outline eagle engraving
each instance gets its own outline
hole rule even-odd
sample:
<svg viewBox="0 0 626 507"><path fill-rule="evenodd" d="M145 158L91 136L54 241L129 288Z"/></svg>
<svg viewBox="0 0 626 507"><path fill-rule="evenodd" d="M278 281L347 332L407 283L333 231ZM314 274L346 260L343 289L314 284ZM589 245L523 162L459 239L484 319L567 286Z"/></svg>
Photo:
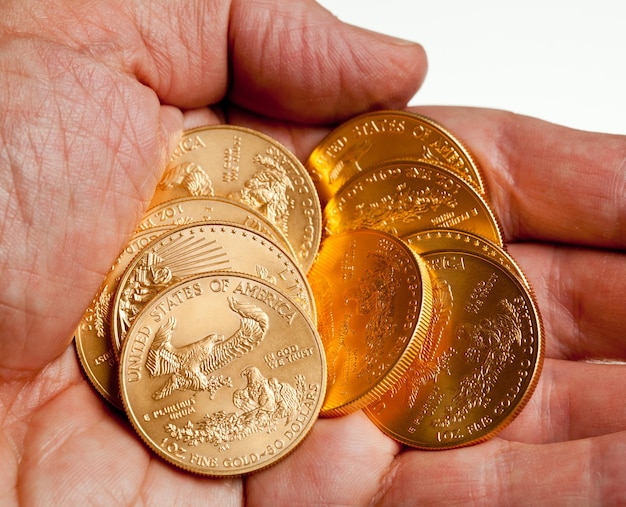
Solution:
<svg viewBox="0 0 626 507"><path fill-rule="evenodd" d="M171 317L157 331L147 355L146 368L152 377L169 375L166 383L152 396L156 400L162 399L177 390L209 391L212 395L225 381L210 375L234 360L243 357L259 344L265 336L269 323L268 316L253 304L238 301L235 297L228 297L230 310L240 315L240 328L229 337L212 333L190 344L180 347L174 346L171 341L177 323L175 318Z"/></svg>

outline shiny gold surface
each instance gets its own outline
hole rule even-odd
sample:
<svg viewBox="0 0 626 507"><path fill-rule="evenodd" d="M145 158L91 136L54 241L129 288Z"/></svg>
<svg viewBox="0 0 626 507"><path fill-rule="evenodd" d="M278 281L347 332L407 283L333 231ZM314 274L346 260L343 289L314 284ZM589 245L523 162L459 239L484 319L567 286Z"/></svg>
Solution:
<svg viewBox="0 0 626 507"><path fill-rule="evenodd" d="M465 251L478 253L492 258L503 267L507 269L516 276L530 289L530 285L521 269L516 262L504 249L474 234L466 232L447 229L433 229L412 234L403 238L403 239L415 252L421 255L442 251L446 251L459 249Z"/></svg>
<svg viewBox="0 0 626 507"><path fill-rule="evenodd" d="M379 231L363 230L330 236L323 241L319 255L308 276L318 308L318 327L327 356L328 370L328 388L321 415L326 416L344 415L367 405L394 385L408 367L416 355L428 329L431 315L431 283L425 264L400 240Z"/></svg>
<svg viewBox="0 0 626 507"><path fill-rule="evenodd" d="M400 111L380 111L361 115L348 120L334 130L315 148L305 165L311 174L320 194L320 198L324 204L346 183L355 175L382 163L398 159L412 159L439 166L453 172L473 187L477 192L484 193L483 183L477 163L462 143L443 127L433 120L418 114Z"/></svg>
<svg viewBox="0 0 626 507"><path fill-rule="evenodd" d="M97 294L83 316L74 336L76 345L77 354L87 377L99 393L109 402L117 408L121 408L121 402L119 392L116 354L112 347L111 332L111 308L120 278L136 254L146 245L168 231L170 227L155 227L151 229L135 233L106 276L104 281Z"/></svg>
<svg viewBox="0 0 626 507"><path fill-rule="evenodd" d="M352 118L329 134L310 155L306 169L288 150L269 137L250 129L226 125L197 128L184 133L134 237L111 269L75 332L76 351L87 378L108 402L125 410L140 438L163 459L187 471L208 476L236 476L260 470L283 458L302 441L318 416L336 417L362 409L383 432L406 445L424 449L445 449L475 444L495 435L518 415L534 391L543 364L543 329L530 284L504 247L500 227L486 200L480 170L469 152L452 134L429 118L401 111L379 111ZM325 205L323 230L318 191Z"/></svg>
<svg viewBox="0 0 626 507"><path fill-rule="evenodd" d="M124 407L134 428L151 449L168 462L194 473L213 476L234 476L255 471L271 465L295 449L307 434L317 417L324 396L326 372L322 345L314 326L306 314L275 286L246 275L229 272L215 272L188 279L170 287L149 303L130 328L120 359L120 382Z"/></svg>
<svg viewBox="0 0 626 507"><path fill-rule="evenodd" d="M129 265L121 279L112 305L112 338L115 351L119 351L127 331L136 316L148 302L161 291L186 277L217 270L230 270L247 273L264 279L283 289L310 317L315 320L315 303L306 277L289 254L282 247L256 232L240 225L222 223L200 222L173 229L142 249Z"/></svg>
<svg viewBox="0 0 626 507"><path fill-rule="evenodd" d="M487 202L464 180L444 169L418 162L398 161L385 164L359 174L343 186L339 192L329 201L324 210L325 231L330 234L353 229L366 228L382 230L396 236L402 237L433 228L452 228L473 233L501 246L503 242L499 225Z"/></svg>
<svg viewBox="0 0 626 507"><path fill-rule="evenodd" d="M173 227L185 225L197 222L216 221L228 222L243 225L258 232L279 243L295 257L295 253L291 245L285 237L269 219L259 212L236 201L222 197L216 197L193 196L173 199L162 203L152 208L146 213L137 229L142 230L165 225Z"/></svg>
<svg viewBox="0 0 626 507"><path fill-rule="evenodd" d="M251 129L227 125L195 128L185 133L169 163L153 197L151 207L173 198L192 196L219 196L231 199L258 211L270 220L284 235L292 246L298 263L305 271L309 269L318 248L321 235L321 207L312 179L302 164L290 151L273 139Z"/></svg>
<svg viewBox="0 0 626 507"><path fill-rule="evenodd" d="M544 340L541 320L533 299L521 281L493 258L468 251L451 251L422 254L433 276L433 324L416 360L398 383L378 400L365 409L366 414L382 431L402 443L419 448L442 449L469 445L486 440L510 423L526 404L535 388L543 363Z"/></svg>

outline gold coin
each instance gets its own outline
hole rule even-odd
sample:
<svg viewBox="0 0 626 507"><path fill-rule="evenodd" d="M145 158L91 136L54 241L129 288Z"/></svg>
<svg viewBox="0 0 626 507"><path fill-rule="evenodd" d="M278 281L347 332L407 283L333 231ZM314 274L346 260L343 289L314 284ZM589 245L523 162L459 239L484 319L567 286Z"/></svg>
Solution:
<svg viewBox="0 0 626 507"><path fill-rule="evenodd" d="M112 335L114 350L119 352L128 329L135 318L145 305L161 291L186 277L217 270L230 270L247 273L265 279L283 289L311 318L315 319L315 305L308 281L293 259L282 247L255 231L240 225L224 223L198 222L171 230L144 247L128 266L120 281L112 306Z"/></svg>
<svg viewBox="0 0 626 507"><path fill-rule="evenodd" d="M222 197L199 197L186 197L173 199L162 203L150 209L143 218L137 229L142 230L167 225L172 227L185 225L197 222L214 221L225 221L243 225L257 231L280 244L295 257L295 253L290 244L281 232L261 213L238 202Z"/></svg>
<svg viewBox="0 0 626 507"><path fill-rule="evenodd" d="M471 251L452 250L422 254L433 276L433 320L429 334L413 364L395 386L365 409L365 413L387 435L405 444L419 448L442 449L474 444L488 439L512 421L528 401L537 383L543 363L544 340L541 320L532 296L521 281L494 258Z"/></svg>
<svg viewBox="0 0 626 507"><path fill-rule="evenodd" d="M447 229L433 229L412 234L402 239L416 252L420 255L440 251L446 251L458 249L466 251L473 251L492 258L516 276L530 289L530 285L524 273L516 262L504 249L472 233Z"/></svg>
<svg viewBox="0 0 626 507"><path fill-rule="evenodd" d="M259 470L273 464L295 449L309 431L318 416L325 390L325 358L320 339L311 320L288 296L273 285L247 275L230 272L214 272L190 278L168 288L147 304L130 329L120 358L120 384L124 407L134 428L152 450L167 461L188 471L211 476L234 476Z"/></svg>
<svg viewBox="0 0 626 507"><path fill-rule="evenodd" d="M322 243L321 250L308 276L319 311L318 328L327 355L328 371L327 394L320 414L324 416L344 415L367 405L394 385L411 363L426 335L431 317L431 285L426 266L410 248L399 239L378 231L363 230L340 234L326 238Z"/></svg>
<svg viewBox="0 0 626 507"><path fill-rule="evenodd" d="M464 180L480 193L485 192L477 162L459 140L434 120L418 114L401 111L379 111L358 116L347 121L327 135L312 152L306 164L318 189L322 202L326 202L346 183L356 174L385 162L398 159L412 159L439 166L453 172Z"/></svg>
<svg viewBox="0 0 626 507"><path fill-rule="evenodd" d="M306 272L312 263L318 248L321 236L321 207L312 179L300 161L288 150L272 138L251 129L227 125L195 128L185 133L169 163L153 197L151 207L173 198L192 196L222 196L236 201L258 211L270 220L284 235L292 245L298 263Z"/></svg>
<svg viewBox="0 0 626 507"><path fill-rule="evenodd" d="M347 183L328 203L324 210L325 230L328 234L354 229L366 228L382 230L395 236L404 237L426 229L439 228L450 228L474 233L500 246L503 242L499 224L487 203L475 190L462 179L446 170L420 162L398 161L385 164L358 175Z"/></svg>
<svg viewBox="0 0 626 507"><path fill-rule="evenodd" d="M116 355L112 347L111 332L111 312L112 300L117 288L120 278L136 254L145 246L170 229L166 227L156 227L152 229L135 233L110 270L107 274L97 294L83 316L74 336L78 358L87 377L97 391L110 403L118 408L122 407L119 395L117 364Z"/></svg>

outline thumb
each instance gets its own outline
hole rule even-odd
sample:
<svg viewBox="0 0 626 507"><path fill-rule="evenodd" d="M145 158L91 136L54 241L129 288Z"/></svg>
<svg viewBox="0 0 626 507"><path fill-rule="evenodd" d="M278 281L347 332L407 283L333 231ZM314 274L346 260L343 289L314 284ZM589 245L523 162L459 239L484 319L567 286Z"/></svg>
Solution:
<svg viewBox="0 0 626 507"><path fill-rule="evenodd" d="M159 2L159 16L149 14L155 8L153 4L135 3L132 12L144 49L135 68L141 80L153 88L164 102L184 108L206 106L227 99L242 107L271 118L305 122L327 123L373 108L398 108L404 106L417 90L425 77L427 65L424 50L420 45L375 33L343 23L316 2L287 0L234 0L230 3L196 0L183 8L180 1ZM169 43L162 44L166 35Z"/></svg>
<svg viewBox="0 0 626 507"><path fill-rule="evenodd" d="M230 97L235 103L266 116L305 122L322 122L335 121L371 108L399 108L405 106L420 86L425 76L427 66L425 53L420 45L362 29L342 22L314 2L256 1L250 9L250 1L242 0L234 3L231 12L231 27L229 35L233 73Z"/></svg>

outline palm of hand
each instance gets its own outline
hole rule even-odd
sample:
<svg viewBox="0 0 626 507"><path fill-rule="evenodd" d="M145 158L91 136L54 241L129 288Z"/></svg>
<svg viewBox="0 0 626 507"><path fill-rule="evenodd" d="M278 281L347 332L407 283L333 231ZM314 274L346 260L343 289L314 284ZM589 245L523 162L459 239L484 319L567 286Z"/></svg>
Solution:
<svg viewBox="0 0 626 507"><path fill-rule="evenodd" d="M622 196L626 142L621 138L578 133L502 113L465 110L422 109L463 138L482 162L493 204L509 239L527 241L510 247L535 288L546 326L548 358L537 391L518 419L494 439L476 447L434 453L405 449L382 435L360 412L340 419L318 421L311 434L294 453L275 466L245 479L218 480L194 477L165 464L148 451L121 416L110 410L93 392L80 373L70 341L73 330L103 276L137 222L159 176L166 155L164 139L182 127L180 111L160 105L157 95L185 108L216 102L225 94L225 79L189 98L183 90L156 78L146 87L128 69L85 53L81 45L48 47L46 42L16 37L2 57L2 103L12 122L2 133L2 204L5 216L0 255L3 261L4 287L1 293L0 392L2 424L0 476L6 477L0 495L7 503L72 504L78 499L105 504L227 504L260 503L404 504L425 501L527 502L550 499L557 491L565 500L591 498L618 500L626 411L620 399L625 372L620 365L594 364L577 360L601 358L623 360L625 353L621 338L619 288L626 280L622 253L601 248L625 248ZM272 94L258 87L246 94L243 86L233 88L229 97L257 114L225 106L230 121L263 130L287 144L302 160L325 130L277 123L260 117L276 105L262 100ZM397 105L383 98L409 96L413 91L374 87L368 88L368 103L358 102L359 89L338 116L359 112L374 104ZM159 61L137 58L138 74L151 75ZM217 117L207 110L188 114L192 121L215 122ZM202 75L226 75L225 62L214 63ZM278 111L283 118L301 118L302 105ZM332 103L318 117L308 116L312 123L332 119ZM571 196L556 203L554 194L567 188ZM293 86L289 92L296 102L301 89ZM9 58L10 54L31 55L23 59ZM329 95L332 83L318 95Z"/></svg>

